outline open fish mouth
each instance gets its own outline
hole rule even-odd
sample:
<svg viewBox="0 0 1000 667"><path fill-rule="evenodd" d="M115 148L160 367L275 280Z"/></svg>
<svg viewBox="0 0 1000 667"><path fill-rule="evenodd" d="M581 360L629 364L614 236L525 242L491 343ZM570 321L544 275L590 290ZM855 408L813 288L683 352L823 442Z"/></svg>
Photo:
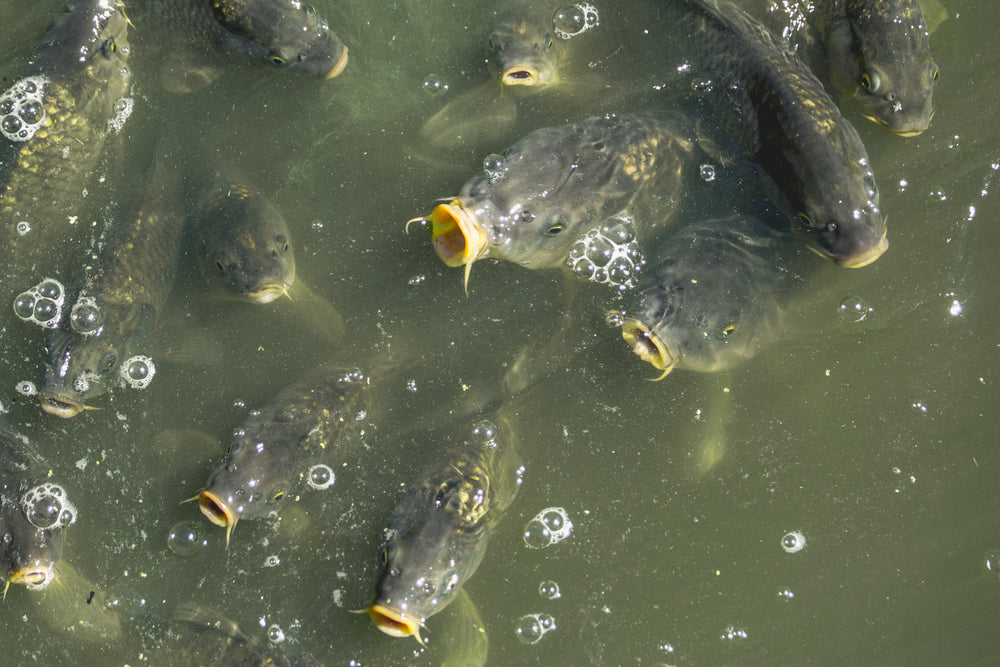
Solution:
<svg viewBox="0 0 1000 667"><path fill-rule="evenodd" d="M676 356L672 353L667 345L645 324L637 320L629 319L622 326L622 337L638 357L664 372L654 380L661 380L669 374L677 362Z"/></svg>
<svg viewBox="0 0 1000 667"><path fill-rule="evenodd" d="M472 213L463 207L461 200L456 199L447 204L439 204L428 218L432 225L431 236L436 253L445 264L452 267L466 265L465 281L466 289L472 264L487 251L488 239L482 227L475 219Z"/></svg>
<svg viewBox="0 0 1000 667"><path fill-rule="evenodd" d="M37 566L24 568L15 572L8 578L4 588L3 597L5 598L8 589L11 584L21 584L32 590L38 590L46 587L53 577L52 565L45 567L41 567Z"/></svg>
<svg viewBox="0 0 1000 667"><path fill-rule="evenodd" d="M72 418L89 407L84 404L71 398L49 394L41 394L40 399L42 410L48 413L64 418Z"/></svg>
<svg viewBox="0 0 1000 667"><path fill-rule="evenodd" d="M425 645L419 633L421 627L419 622L409 617L405 613L382 604L375 602L367 610L375 625L383 632L394 637L401 637L414 636L420 644Z"/></svg>
<svg viewBox="0 0 1000 667"><path fill-rule="evenodd" d="M226 543L228 548L230 536L238 520L238 515L231 506L215 493L206 489L201 492L197 497L199 502L199 508L204 515L214 524L226 528Z"/></svg>
<svg viewBox="0 0 1000 667"><path fill-rule="evenodd" d="M516 86L535 86L542 83L537 69L533 67L524 65L519 65L505 69L501 75L501 82L503 85Z"/></svg>
<svg viewBox="0 0 1000 667"><path fill-rule="evenodd" d="M348 58L348 48L344 46L340 57L333 67L323 78L328 80L339 76L347 66Z"/></svg>
<svg viewBox="0 0 1000 667"><path fill-rule="evenodd" d="M266 304L271 302L283 295L287 295L287 286L283 283L271 283L247 292L246 295L251 302L259 304Z"/></svg>

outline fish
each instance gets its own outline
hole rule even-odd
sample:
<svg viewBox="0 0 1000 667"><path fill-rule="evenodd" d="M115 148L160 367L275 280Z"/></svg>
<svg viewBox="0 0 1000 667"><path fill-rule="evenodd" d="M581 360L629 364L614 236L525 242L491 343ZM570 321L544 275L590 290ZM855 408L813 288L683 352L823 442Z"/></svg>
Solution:
<svg viewBox="0 0 1000 667"><path fill-rule="evenodd" d="M679 200L681 178L694 154L694 139L682 116L674 112L650 112L592 117L578 123L535 130L501 154L488 156L482 171L466 182L458 195L435 207L427 219L436 255L448 266L465 266L465 289L473 263L486 256L510 261L533 270L566 265L570 250L582 235L614 217L626 215L639 234L667 223Z"/></svg>
<svg viewBox="0 0 1000 667"><path fill-rule="evenodd" d="M927 129L934 115L933 90L940 74L929 44L930 31L919 0L827 0L815 3L815 9L807 15L809 40L813 47L812 67L836 89L860 101L864 117L881 125L900 136L909 137L918 135Z"/></svg>
<svg viewBox="0 0 1000 667"><path fill-rule="evenodd" d="M212 523L225 528L227 546L237 522L260 517L279 510L282 505L308 487L311 471L316 465L336 469L340 457L347 456L345 444L364 425L363 416L367 403L369 378L358 371L321 366L308 372L280 391L268 405L252 414L238 429L229 450L210 473L205 486L196 497L201 511Z"/></svg>
<svg viewBox="0 0 1000 667"><path fill-rule="evenodd" d="M283 216L268 200L244 184L218 171L200 193L193 234L197 239L197 252L202 261L203 273L208 281L218 285L229 294L255 303L266 304L287 293L295 280L296 266L291 234Z"/></svg>
<svg viewBox="0 0 1000 667"><path fill-rule="evenodd" d="M69 419L88 409L95 409L91 402L134 373L149 376L154 369L147 360L135 360L155 328L173 284L179 262L184 216L177 210L179 186L177 170L168 155L157 155L147 191L138 212L130 218L122 216L113 225L108 238L97 252L89 252L75 280L75 300L69 314L50 331L46 343L46 361L43 383L38 395L44 412Z"/></svg>
<svg viewBox="0 0 1000 667"><path fill-rule="evenodd" d="M149 28L165 27L192 41L201 41L236 59L246 59L310 77L331 80L343 73L348 61L348 50L313 5L295 0L147 0L139 22Z"/></svg>
<svg viewBox="0 0 1000 667"><path fill-rule="evenodd" d="M84 196L116 119L123 123L129 109L127 94L132 80L128 65L131 48L128 38L129 23L121 3L114 0L72 0L49 24L44 35L16 82L0 95L0 232L3 236L3 282L11 298L26 287L28 276L43 265L47 267L73 252L86 226L77 222L83 215Z"/></svg>
<svg viewBox="0 0 1000 667"><path fill-rule="evenodd" d="M3 598L12 584L23 585L32 590L44 590L55 579L55 567L59 563L66 527L76 521L76 510L62 486L49 480L41 469L41 461L26 440L4 427L0 427L0 569L4 582Z"/></svg>
<svg viewBox="0 0 1000 667"><path fill-rule="evenodd" d="M656 255L656 269L635 288L630 305L619 316L622 337L635 354L663 373L657 379L662 379L677 367L707 373L732 367L748 359L780 337L783 313L811 268L808 254L780 222L745 213L692 223L666 238Z"/></svg>
<svg viewBox="0 0 1000 667"><path fill-rule="evenodd" d="M685 86L728 135L756 162L773 199L811 241L810 248L841 266L855 268L871 265L887 250L886 222L879 208L879 194L866 149L856 129L842 114L819 80L783 40L778 39L766 27L732 3L703 0L677 0L655 4L658 15L652 29L647 22L635 29L649 30L649 42L657 46L645 53L664 78L664 89Z"/></svg>
<svg viewBox="0 0 1000 667"><path fill-rule="evenodd" d="M366 610L374 623L382 632L395 637L413 636L424 646L420 632L428 618L439 612L454 600L464 584L476 571L485 553L490 535L499 519L514 500L520 484L519 461L510 429L502 420L481 419L455 438L455 444L442 447L435 459L406 490L389 516L380 547L382 570L376 585L374 599Z"/></svg>
<svg viewBox="0 0 1000 667"><path fill-rule="evenodd" d="M506 9L499 12L488 42L490 56L488 60L497 71L497 76L503 86L520 86L538 89L553 85L559 81L560 60L564 52L565 40L559 39L552 23L552 12L546 7L530 4Z"/></svg>

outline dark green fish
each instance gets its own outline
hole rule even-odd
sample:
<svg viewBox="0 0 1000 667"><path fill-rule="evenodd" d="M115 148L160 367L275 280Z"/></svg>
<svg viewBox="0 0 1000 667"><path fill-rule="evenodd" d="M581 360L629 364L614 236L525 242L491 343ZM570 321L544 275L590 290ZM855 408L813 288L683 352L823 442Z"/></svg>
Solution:
<svg viewBox="0 0 1000 667"><path fill-rule="evenodd" d="M340 445L362 427L367 395L368 378L355 371L318 367L281 391L269 405L251 415L239 429L228 452L209 475L205 488L198 495L200 509L210 521L226 528L226 543L238 521L257 518L278 510L286 499L295 497L310 484L315 484L314 473L318 466L332 472L340 462L335 459L345 455Z"/></svg>
<svg viewBox="0 0 1000 667"><path fill-rule="evenodd" d="M811 37L816 46L816 67L835 88L859 100L865 117L902 136L915 136L926 130L934 114L933 89L939 74L929 43L929 30L919 0L821 0L808 16Z"/></svg>
<svg viewBox="0 0 1000 667"><path fill-rule="evenodd" d="M112 119L124 119L125 95L131 79L126 63L129 55L128 22L121 4L113 0L73 0L51 23L19 80L0 96L0 222L5 248L2 263L8 297L29 286L22 283L41 265L52 266L56 254L63 255L75 247L78 236L86 227L80 219L84 192L92 176L108 135L113 131Z"/></svg>
<svg viewBox="0 0 1000 667"><path fill-rule="evenodd" d="M536 130L500 155L487 157L484 170L465 183L458 197L436 207L429 217L433 244L438 255L448 266L465 266L466 286L472 263L483 257L497 257L532 269L556 267L567 263L570 250L581 236L614 216L626 216L639 235L668 220L679 199L680 179L693 154L693 141L679 115L669 112L645 112L592 118L576 124Z"/></svg>
<svg viewBox="0 0 1000 667"><path fill-rule="evenodd" d="M76 299L69 313L49 335L46 346L47 358L43 385L39 394L43 410L66 419L92 407L88 402L112 389L119 380L126 382L133 376L138 381L153 370L147 361L129 362L141 350L153 329L173 284L179 258L184 219L177 209L178 184L175 169L159 157L147 193L139 211L128 223L113 227L100 252L88 257L81 277L77 279Z"/></svg>
<svg viewBox="0 0 1000 667"><path fill-rule="evenodd" d="M814 74L788 47L761 24L732 3L697 0L678 0L656 3L658 28L648 30L656 47L647 53L665 78L687 77L720 125L757 164L775 186L774 198L811 238L817 252L846 267L862 267L875 261L888 248L884 220L878 208L878 193L866 150L855 128L843 116Z"/></svg>
<svg viewBox="0 0 1000 667"><path fill-rule="evenodd" d="M750 357L778 337L784 312L796 284L800 282L808 254L795 239L792 231L776 229L773 223L747 215L735 216L692 224L667 237L656 257L656 270L636 288L634 299L624 314L622 336L638 356L663 372L659 380L676 367L708 372L732 366Z"/></svg>
<svg viewBox="0 0 1000 667"><path fill-rule="evenodd" d="M295 279L295 261L290 232L282 215L262 195L220 173L203 189L198 205L194 234L197 238L199 255L202 260L204 274L208 280L221 285L226 292L257 303L269 303L283 294L287 294Z"/></svg>
<svg viewBox="0 0 1000 667"><path fill-rule="evenodd" d="M514 499L520 483L517 455L509 432L487 419L473 425L457 447L445 447L438 460L423 472L395 506L386 526L381 551L383 570L376 586L375 597L367 611L379 629L392 636L413 636L423 645L420 632L427 618L439 612L455 599L463 584L474 574L485 552L493 526Z"/></svg>
<svg viewBox="0 0 1000 667"><path fill-rule="evenodd" d="M500 82L506 86L521 86L541 88L558 82L560 60L565 40L558 39L552 24L552 11L538 6L524 6L504 10L499 14L488 42L492 62L498 71Z"/></svg>
<svg viewBox="0 0 1000 667"><path fill-rule="evenodd" d="M65 526L75 522L76 512L62 487L47 480L38 459L20 437L0 427L0 569L5 582L3 596L5 597L11 584L22 584L31 589L47 588L55 576L55 566L59 560Z"/></svg>
<svg viewBox="0 0 1000 667"><path fill-rule="evenodd" d="M308 76L330 79L339 75L346 67L348 50L311 4L294 0L147 0L143 21L151 26L164 25L182 31L191 38L210 42L224 52L249 58Z"/></svg>

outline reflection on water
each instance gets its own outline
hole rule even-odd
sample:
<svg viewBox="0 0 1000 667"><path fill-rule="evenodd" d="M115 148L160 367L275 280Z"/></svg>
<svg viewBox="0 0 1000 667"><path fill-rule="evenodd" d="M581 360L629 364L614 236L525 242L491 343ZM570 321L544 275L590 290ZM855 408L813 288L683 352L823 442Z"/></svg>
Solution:
<svg viewBox="0 0 1000 667"><path fill-rule="evenodd" d="M325 664L407 664L484 650L475 617L486 627L492 664L845 664L984 663L997 654L1000 596L995 386L998 372L993 254L1000 241L993 198L1000 181L1000 134L992 120L1000 52L990 28L1000 16L991 3L945 0L949 15L930 40L941 72L931 129L912 139L897 138L843 105L864 140L879 181L892 247L874 266L854 271L822 267L794 316L795 334L724 375L675 372L658 384L604 322L604 309L621 306L603 287L505 263L479 262L465 295L461 272L441 265L422 230L403 225L458 189L484 160L536 127L649 103L654 80L637 59L639 37L621 33L619 15L643 3L596 4L601 23L568 43L567 84L536 94L492 92L517 112L470 145L423 145L418 130L437 111L487 80L482 60L490 25L484 5L437 3L316 2L350 50L350 65L336 80L321 83L268 70L233 67L205 91L173 96L159 86L165 55L178 50L160 33L131 37L135 107L123 130L109 141L86 224L130 208L161 125L190 148L189 165L210 154L233 164L281 210L295 238L299 278L341 312L347 333L334 342L294 299L259 306L204 297L193 260L177 283L160 344L147 355L157 374L145 390L121 386L94 410L65 421L40 412L33 389L41 377L45 330L10 313L16 296L52 275L42 266L25 284L5 285L0 398L8 421L31 438L77 507L77 521L68 529L64 557L122 620L122 636L109 647L87 642L88 624L76 617L41 623L54 607L20 588L6 595L0 650L14 663L162 664L149 623L191 600L217 609L260 644L312 655ZM525 348L535 389L507 409L519 425L526 472L520 494L498 527L482 566L467 587L473 607L450 608L428 621L428 648L382 635L365 616L348 612L368 605L379 564L376 551L380 530L404 484L437 444L435 436L489 403ZM360 456L337 470L304 470L312 486L277 516L240 527L227 551L224 531L202 519L192 502L239 424L307 369L333 359L384 378L366 420ZM14 80L61 0L45 0L21 14L2 6L4 88ZM706 188L739 189L716 164ZM566 538L540 549L525 541L563 530Z"/></svg>

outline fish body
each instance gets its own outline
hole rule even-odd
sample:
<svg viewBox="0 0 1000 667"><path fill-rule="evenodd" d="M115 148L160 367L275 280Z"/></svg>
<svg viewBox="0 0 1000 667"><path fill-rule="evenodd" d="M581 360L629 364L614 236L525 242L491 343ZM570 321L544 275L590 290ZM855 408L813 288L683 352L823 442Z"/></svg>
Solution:
<svg viewBox="0 0 1000 667"><path fill-rule="evenodd" d="M265 407L253 413L239 428L228 452L210 474L205 487L198 496L200 509L211 522L227 528L227 539L238 521L260 517L276 511L288 500L307 488L313 466L323 465L333 469L336 458L344 456L342 445L362 425L361 416L366 404L368 379L356 372L322 367L309 372L284 389Z"/></svg>
<svg viewBox="0 0 1000 667"><path fill-rule="evenodd" d="M663 40L670 39L671 60L660 65L665 77L682 70L699 78L691 82L722 128L754 160L774 186L774 199L809 236L817 252L846 267L862 267L876 260L888 247L876 184L865 147L853 125L845 119L820 82L791 49L756 20L731 3L700 0L677 0L657 5L660 23L670 27Z"/></svg>
<svg viewBox="0 0 1000 667"><path fill-rule="evenodd" d="M536 130L498 156L487 158L484 170L465 183L458 197L436 207L430 216L432 239L437 255L449 266L466 265L466 277L473 261L486 256L507 260L529 268L549 268L566 264L571 247L584 234L610 218L626 214L633 219L638 234L667 221L678 200L681 177L693 153L693 144L680 117L672 112L643 112L590 118L579 123Z"/></svg>
<svg viewBox="0 0 1000 667"><path fill-rule="evenodd" d="M338 76L346 67L348 49L311 4L290 0L147 0L145 18L149 25L163 25L181 32L189 38L211 43L222 52L313 77L328 79Z"/></svg>
<svg viewBox="0 0 1000 667"><path fill-rule="evenodd" d="M121 4L113 0L74 0L52 20L19 80L0 96L0 124L4 136L0 136L0 229L5 243L3 269L11 295L28 286L21 282L42 263L50 264L54 253L73 249L83 224L73 225L80 216L84 193L110 132L109 123L122 110L118 105L130 86L128 24Z"/></svg>
<svg viewBox="0 0 1000 667"><path fill-rule="evenodd" d="M376 586L375 599L367 610L377 627L391 636L414 636L422 643L419 631L426 619L440 611L453 601L464 583L474 574L485 552L492 527L514 499L519 486L518 459L509 432L486 419L475 424L458 447L445 447L437 460L408 488L393 510L387 523L381 549L383 569Z"/></svg>
<svg viewBox="0 0 1000 667"><path fill-rule="evenodd" d="M258 303L267 303L286 293L295 280L295 258L291 243L291 234L283 217L262 195L220 173L203 190L199 201L197 218L194 232L206 279L219 285L229 294Z"/></svg>
<svg viewBox="0 0 1000 667"><path fill-rule="evenodd" d="M11 584L23 584L33 589L45 588L54 578L64 536L64 526L75 521L75 511L69 503L62 487L48 482L39 468L38 460L19 437L4 429L0 429L0 569L4 582L4 596Z"/></svg>
<svg viewBox="0 0 1000 667"><path fill-rule="evenodd" d="M559 66L565 40L558 39L552 24L552 13L537 6L521 6L500 11L488 41L491 62L497 69L500 82L505 86L518 86L541 88L557 83L559 78Z"/></svg>
<svg viewBox="0 0 1000 667"><path fill-rule="evenodd" d="M666 375L675 367L708 372L730 367L748 358L778 337L783 313L796 282L801 280L802 257L809 255L796 242L791 231L779 229L762 219L743 214L688 225L667 238L656 256L656 270L637 286L634 297L625 314L622 335L636 354Z"/></svg>
<svg viewBox="0 0 1000 667"><path fill-rule="evenodd" d="M903 136L915 136L927 129L934 113L933 90L939 71L930 48L928 25L918 0L825 0L816 3L814 11L808 15L810 40L815 44L814 68L823 73L835 88L859 101L866 117Z"/></svg>
<svg viewBox="0 0 1000 667"><path fill-rule="evenodd" d="M154 328L174 282L179 257L184 217L176 210L178 185L175 170L160 157L156 164L148 191L137 214L113 229L100 251L87 258L82 275L77 278L77 298L69 314L50 333L46 345L47 359L43 385L39 395L44 411L62 417L72 417L88 407L91 400L109 391L118 381L120 372L129 372L124 363L140 351Z"/></svg>

